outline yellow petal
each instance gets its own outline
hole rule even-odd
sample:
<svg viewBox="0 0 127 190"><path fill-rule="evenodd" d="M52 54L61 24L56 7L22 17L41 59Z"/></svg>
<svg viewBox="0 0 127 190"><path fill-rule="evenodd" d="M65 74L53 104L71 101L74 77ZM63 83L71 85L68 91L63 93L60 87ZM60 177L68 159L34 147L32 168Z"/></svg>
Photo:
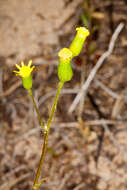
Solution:
<svg viewBox="0 0 127 190"><path fill-rule="evenodd" d="M28 64L28 67L30 67L32 63L32 60L30 60Z"/></svg>
<svg viewBox="0 0 127 190"><path fill-rule="evenodd" d="M21 72L17 71L13 70L15 71L12 71L19 74Z"/></svg>
<svg viewBox="0 0 127 190"><path fill-rule="evenodd" d="M16 66L20 71L21 67L20 66L16 64Z"/></svg>
<svg viewBox="0 0 127 190"><path fill-rule="evenodd" d="M32 72L33 70L35 67L36 66L32 66L31 69Z"/></svg>
<svg viewBox="0 0 127 190"><path fill-rule="evenodd" d="M22 68L24 66L24 62L22 60L21 64Z"/></svg>

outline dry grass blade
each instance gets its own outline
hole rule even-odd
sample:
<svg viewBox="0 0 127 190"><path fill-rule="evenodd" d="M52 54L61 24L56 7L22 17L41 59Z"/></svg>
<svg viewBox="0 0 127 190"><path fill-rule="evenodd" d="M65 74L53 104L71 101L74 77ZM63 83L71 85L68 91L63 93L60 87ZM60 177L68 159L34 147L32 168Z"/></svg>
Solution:
<svg viewBox="0 0 127 190"><path fill-rule="evenodd" d="M122 152L127 153L127 151L115 138L111 132L108 127L105 123L104 124L102 119L102 125L109 136L111 140L117 148L121 150Z"/></svg>
<svg viewBox="0 0 127 190"><path fill-rule="evenodd" d="M23 174L23 175L17 178L10 178L8 182L7 180L2 186L1 184L0 190L6 190L4 189L9 190L13 187L13 186L25 179L31 175L28 173L27 174Z"/></svg>

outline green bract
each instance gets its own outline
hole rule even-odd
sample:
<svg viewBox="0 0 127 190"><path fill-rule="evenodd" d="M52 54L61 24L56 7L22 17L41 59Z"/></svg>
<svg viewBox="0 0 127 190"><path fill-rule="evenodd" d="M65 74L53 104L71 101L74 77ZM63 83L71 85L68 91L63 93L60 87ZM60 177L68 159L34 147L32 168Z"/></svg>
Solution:
<svg viewBox="0 0 127 190"><path fill-rule="evenodd" d="M73 72L71 66L72 52L67 48L63 48L58 54L59 58L59 62L58 69L57 68L59 80L63 82L67 82L67 81L71 80L72 76L73 76Z"/></svg>
<svg viewBox="0 0 127 190"><path fill-rule="evenodd" d="M23 78L22 79L22 84L24 88L28 89L32 88L32 76L30 75L29 77Z"/></svg>
<svg viewBox="0 0 127 190"><path fill-rule="evenodd" d="M85 27L79 27L77 28L76 29L77 33L74 39L71 44L69 49L71 50L73 57L78 56L80 53L82 49L84 42L86 38L89 34L88 28L87 30Z"/></svg>

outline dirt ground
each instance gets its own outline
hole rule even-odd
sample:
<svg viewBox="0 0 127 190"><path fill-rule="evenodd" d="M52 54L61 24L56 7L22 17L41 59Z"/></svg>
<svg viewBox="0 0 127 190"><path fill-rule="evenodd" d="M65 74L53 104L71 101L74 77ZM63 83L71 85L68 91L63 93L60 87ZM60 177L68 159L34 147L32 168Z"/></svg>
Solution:
<svg viewBox="0 0 127 190"><path fill-rule="evenodd" d="M59 50L64 47L68 47L75 34L75 30L77 26L86 26L90 29L90 34L79 57L74 59L72 65L74 73L73 79L65 84L59 100L57 110L51 128L48 145L48 151L46 155L44 167L42 171L42 177L46 177L46 182L39 188L43 190L127 190L127 66L127 0L61 0L35 0L37 1L29 0L0 0L0 190L31 190L40 157L44 134L39 125L38 119L34 110L30 99L26 91L22 86L20 78L17 78L13 72L15 68L15 64L19 64L23 60L27 63L31 58L36 68L33 74L33 93L43 119L47 121L52 105L58 82L57 71L58 57L57 55ZM122 22L124 26L115 43L115 47L111 55L105 60L95 76L87 92L71 114L68 112L72 103L80 89L99 59L107 49L112 35L117 27Z"/></svg>

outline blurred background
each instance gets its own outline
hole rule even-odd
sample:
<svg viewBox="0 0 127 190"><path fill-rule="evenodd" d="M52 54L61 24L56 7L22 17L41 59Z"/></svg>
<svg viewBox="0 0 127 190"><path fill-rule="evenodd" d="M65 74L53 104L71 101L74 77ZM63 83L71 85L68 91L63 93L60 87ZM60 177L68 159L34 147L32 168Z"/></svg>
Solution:
<svg viewBox="0 0 127 190"><path fill-rule="evenodd" d="M47 0L49 1L41 0L0 0L0 190L31 190L40 157L43 140L43 131L42 131L32 104L27 92L22 86L20 78L16 77L13 71L15 69L15 64L19 64L22 60L27 64L31 58L36 68L33 73L33 93L43 119L47 121L56 91L58 80L57 74L58 56L58 52L61 48L69 46L76 33L76 27L81 26L87 27L90 31L90 35L86 41L80 56L74 59L72 65L74 73L73 79L65 84L59 100L58 107L52 125L49 137L48 150L46 157L42 174L48 180L39 188L45 190L123 190L127 189L127 87L127 0L121 0ZM73 101L100 57L107 51L111 37L120 22L124 23L124 26L117 38L114 49L111 55L105 60L95 76L86 94L83 95L79 103L71 114L68 112Z"/></svg>

